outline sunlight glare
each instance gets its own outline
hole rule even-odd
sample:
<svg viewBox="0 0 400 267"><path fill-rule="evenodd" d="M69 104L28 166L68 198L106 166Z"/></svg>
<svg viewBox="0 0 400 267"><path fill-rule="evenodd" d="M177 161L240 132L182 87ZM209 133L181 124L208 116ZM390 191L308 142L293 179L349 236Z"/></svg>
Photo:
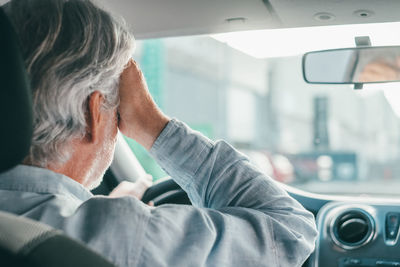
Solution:
<svg viewBox="0 0 400 267"><path fill-rule="evenodd" d="M354 25L323 26L315 27L280 29L250 31L219 34L211 35L211 37L255 58L285 57L299 55L307 52L319 50L351 47L355 46L354 38L358 36L369 36L373 46L400 45L400 22L390 23L358 24Z"/></svg>

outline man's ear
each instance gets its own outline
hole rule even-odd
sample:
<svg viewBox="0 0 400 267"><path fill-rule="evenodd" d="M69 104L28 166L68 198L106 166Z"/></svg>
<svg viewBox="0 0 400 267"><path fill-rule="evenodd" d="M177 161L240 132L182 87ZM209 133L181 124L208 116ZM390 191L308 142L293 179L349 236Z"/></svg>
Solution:
<svg viewBox="0 0 400 267"><path fill-rule="evenodd" d="M87 132L86 137L89 142L93 143L97 143L99 138L99 135L101 131L102 123L102 115L101 110L104 99L103 95L98 91L94 91L89 97L88 103L87 124Z"/></svg>

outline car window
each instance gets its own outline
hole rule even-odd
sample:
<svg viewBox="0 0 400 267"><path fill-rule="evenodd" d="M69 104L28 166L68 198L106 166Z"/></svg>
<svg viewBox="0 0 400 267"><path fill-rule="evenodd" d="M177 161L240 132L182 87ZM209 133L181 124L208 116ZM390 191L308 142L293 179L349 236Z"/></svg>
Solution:
<svg viewBox="0 0 400 267"><path fill-rule="evenodd" d="M362 90L354 90L350 85L311 85L304 82L302 75L302 54L258 59L210 36L190 36L186 37L157 39L138 41L134 58L138 61L147 80L151 93L157 103L169 116L178 118L210 138L226 140L246 155L264 172L279 181L310 192L353 195L385 195L398 196L400 185L400 123L399 118L400 86L396 83L371 86ZM144 167L156 180L166 175L144 150L132 140L127 138L128 143Z"/></svg>

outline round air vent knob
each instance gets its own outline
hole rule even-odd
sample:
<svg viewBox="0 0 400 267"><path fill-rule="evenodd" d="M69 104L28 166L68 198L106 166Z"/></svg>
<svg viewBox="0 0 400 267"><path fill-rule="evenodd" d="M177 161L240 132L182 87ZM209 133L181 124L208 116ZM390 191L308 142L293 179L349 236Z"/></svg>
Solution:
<svg viewBox="0 0 400 267"><path fill-rule="evenodd" d="M358 248L367 244L371 240L373 236L375 231L374 226L374 222L371 216L366 212L362 210L355 209L345 211L338 215L334 221L331 230L331 234L332 238L335 243L343 248L348 249L353 249Z"/></svg>
<svg viewBox="0 0 400 267"><path fill-rule="evenodd" d="M342 240L348 243L355 243L359 242L367 235L368 231L368 223L365 221L361 219L356 218L352 218L344 222L339 226L338 227L338 237Z"/></svg>

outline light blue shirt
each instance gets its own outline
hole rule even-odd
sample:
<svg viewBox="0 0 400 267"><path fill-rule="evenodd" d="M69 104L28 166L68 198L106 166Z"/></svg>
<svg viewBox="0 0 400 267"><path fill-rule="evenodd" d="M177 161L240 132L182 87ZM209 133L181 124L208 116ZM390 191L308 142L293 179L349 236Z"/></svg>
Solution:
<svg viewBox="0 0 400 267"><path fill-rule="evenodd" d="M171 120L162 132L154 144L150 152L167 173L187 192L194 206L170 204L152 208L132 197L112 198L94 196L81 185L70 178L45 169L21 165L0 175L0 210L6 211L28 217L42 222L64 231L67 235L80 240L119 266L246 266L301 266L313 250L317 233L313 216L283 190L271 179L251 165L245 157L223 141L213 142L176 120Z"/></svg>

